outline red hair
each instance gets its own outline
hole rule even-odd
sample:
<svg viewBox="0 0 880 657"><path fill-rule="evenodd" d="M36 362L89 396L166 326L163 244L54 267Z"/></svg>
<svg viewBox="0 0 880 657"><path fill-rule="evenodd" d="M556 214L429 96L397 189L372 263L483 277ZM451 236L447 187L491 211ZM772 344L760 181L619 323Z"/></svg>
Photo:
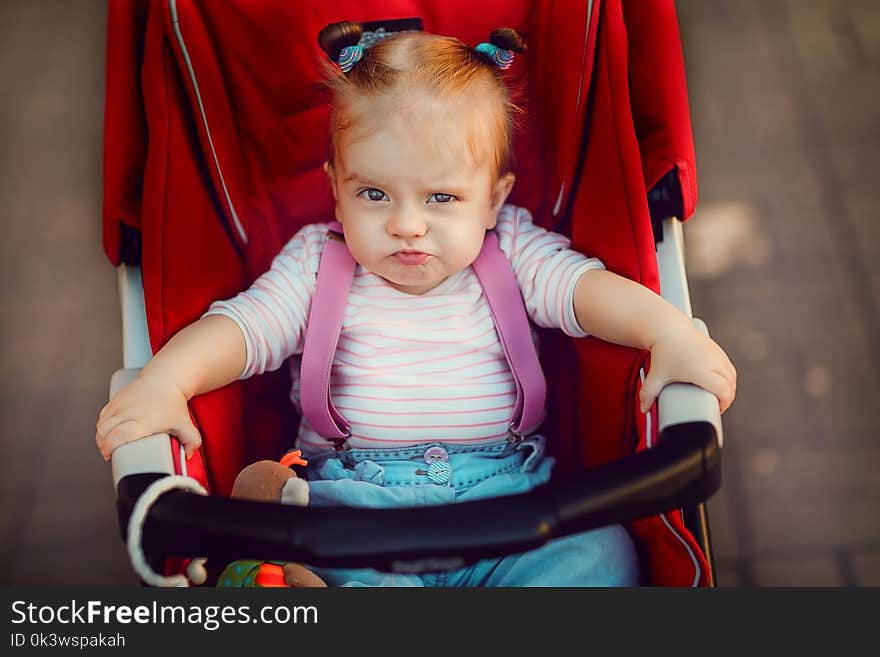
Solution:
<svg viewBox="0 0 880 657"><path fill-rule="evenodd" d="M486 147L490 147L496 176L501 176L511 170L512 136L520 110L511 97L511 92L500 71L484 57L457 39L418 32L403 32L380 41L364 52L364 56L345 74L336 66L327 65L327 84L333 94L333 109L331 117L331 163L338 154L339 135L355 128L367 135L392 112L423 100L433 103L449 103L461 120L456 123L467 126L470 132L467 144L471 156L475 161L485 154Z"/></svg>

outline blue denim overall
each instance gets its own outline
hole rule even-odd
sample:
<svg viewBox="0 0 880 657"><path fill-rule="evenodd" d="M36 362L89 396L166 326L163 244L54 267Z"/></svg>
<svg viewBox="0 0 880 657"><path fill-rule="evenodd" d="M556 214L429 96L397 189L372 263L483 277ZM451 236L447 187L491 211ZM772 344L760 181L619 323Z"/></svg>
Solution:
<svg viewBox="0 0 880 657"><path fill-rule="evenodd" d="M389 507L438 505L522 493L549 480L554 459L544 456L545 439L536 435L517 443L504 440L474 445L431 443L384 449L355 449L328 452L311 458L305 474L309 482L311 506L343 505L358 507ZM538 549L497 559L487 559L457 570L427 573L419 575L382 573L371 569L314 569L330 586L431 586L446 587L469 586L633 586L638 584L638 560L632 540L622 526L611 526L554 540Z"/></svg>

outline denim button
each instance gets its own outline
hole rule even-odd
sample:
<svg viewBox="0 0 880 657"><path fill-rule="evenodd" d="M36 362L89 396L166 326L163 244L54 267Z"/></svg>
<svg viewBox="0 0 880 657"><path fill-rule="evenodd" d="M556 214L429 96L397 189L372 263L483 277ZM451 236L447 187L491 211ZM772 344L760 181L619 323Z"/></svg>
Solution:
<svg viewBox="0 0 880 657"><path fill-rule="evenodd" d="M442 460L436 460L429 465L427 472L428 477L434 484L444 484L450 481L452 474L452 468L448 461Z"/></svg>
<svg viewBox="0 0 880 657"><path fill-rule="evenodd" d="M429 465L437 461L448 461L448 453L443 447L437 446L432 446L425 451L424 456L424 461Z"/></svg>

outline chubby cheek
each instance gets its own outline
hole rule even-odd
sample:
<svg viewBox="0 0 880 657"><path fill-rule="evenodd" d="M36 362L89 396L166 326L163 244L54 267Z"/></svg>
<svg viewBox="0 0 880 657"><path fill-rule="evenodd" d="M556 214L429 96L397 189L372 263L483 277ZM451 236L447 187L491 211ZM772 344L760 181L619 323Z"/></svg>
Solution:
<svg viewBox="0 0 880 657"><path fill-rule="evenodd" d="M347 226L345 232L346 243L350 252L356 261L367 268L371 268L379 258L378 248L375 245L376 239L371 239L360 230L354 229L350 226Z"/></svg>
<svg viewBox="0 0 880 657"><path fill-rule="evenodd" d="M476 258L480 251L485 235L485 230L479 226L466 228L466 230L456 231L446 235L442 251L448 264L454 269L462 269L470 265Z"/></svg>

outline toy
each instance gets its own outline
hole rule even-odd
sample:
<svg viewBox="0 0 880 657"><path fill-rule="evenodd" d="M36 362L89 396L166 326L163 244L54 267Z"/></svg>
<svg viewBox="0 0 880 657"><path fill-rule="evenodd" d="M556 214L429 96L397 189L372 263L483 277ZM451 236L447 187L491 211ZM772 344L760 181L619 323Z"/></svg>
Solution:
<svg viewBox="0 0 880 657"><path fill-rule="evenodd" d="M264 460L249 465L238 474L233 486L232 497L249 500L304 505L308 505L308 484L298 477L290 465L307 465L299 450L294 450L285 455L280 462ZM234 561L225 568L218 578L217 587L326 587L325 581L300 564L271 561L245 560Z"/></svg>

